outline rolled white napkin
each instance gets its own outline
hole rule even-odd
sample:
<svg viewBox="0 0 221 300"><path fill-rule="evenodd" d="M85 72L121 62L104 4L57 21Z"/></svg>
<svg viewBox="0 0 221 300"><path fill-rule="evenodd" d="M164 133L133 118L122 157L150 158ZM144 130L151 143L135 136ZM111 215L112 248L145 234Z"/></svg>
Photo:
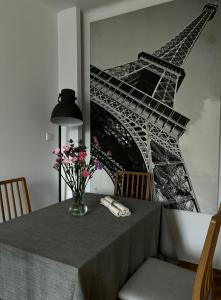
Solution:
<svg viewBox="0 0 221 300"><path fill-rule="evenodd" d="M121 216L127 216L131 215L131 213L129 209L109 196L106 196L103 198L111 204L118 208L121 212Z"/></svg>
<svg viewBox="0 0 221 300"><path fill-rule="evenodd" d="M101 198L100 200L100 204L108 208L111 213L117 217L120 217L121 216L121 212L117 207L113 205L104 198Z"/></svg>

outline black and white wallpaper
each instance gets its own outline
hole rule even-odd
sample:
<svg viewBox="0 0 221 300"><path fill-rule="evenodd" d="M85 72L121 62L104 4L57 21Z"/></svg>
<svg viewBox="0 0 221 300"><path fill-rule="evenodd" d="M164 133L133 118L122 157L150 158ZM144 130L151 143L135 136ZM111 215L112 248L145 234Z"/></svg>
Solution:
<svg viewBox="0 0 221 300"><path fill-rule="evenodd" d="M170 208L192 211L213 213L216 209L218 198L219 129L220 91L219 84L220 80L221 42L218 30L220 23L220 17L216 4L203 1L185 1L179 0L92 23L91 28L91 67L90 71L91 131L91 153L103 163L104 169L103 173L96 176L92 182L92 191L103 192L113 189L113 183L116 171L120 169L153 172L154 176L154 191L155 199L162 201Z"/></svg>

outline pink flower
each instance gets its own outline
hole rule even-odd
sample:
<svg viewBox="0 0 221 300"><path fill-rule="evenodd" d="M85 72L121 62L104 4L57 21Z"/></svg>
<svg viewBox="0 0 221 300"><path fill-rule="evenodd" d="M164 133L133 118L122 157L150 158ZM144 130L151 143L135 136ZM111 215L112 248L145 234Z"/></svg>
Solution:
<svg viewBox="0 0 221 300"><path fill-rule="evenodd" d="M94 144L98 147L99 147L99 141L97 137L95 136L94 135L93 140Z"/></svg>
<svg viewBox="0 0 221 300"><path fill-rule="evenodd" d="M103 164L99 161L96 159L94 161L96 171L97 170L102 170L103 168Z"/></svg>
<svg viewBox="0 0 221 300"><path fill-rule="evenodd" d="M60 163L56 162L55 162L53 166L54 169L59 170L60 166Z"/></svg>
<svg viewBox="0 0 221 300"><path fill-rule="evenodd" d="M54 154L58 155L60 152L60 148L58 147L54 149L53 152Z"/></svg>
<svg viewBox="0 0 221 300"><path fill-rule="evenodd" d="M78 161L78 158L77 157L73 157L72 156L71 161L74 162Z"/></svg>
<svg viewBox="0 0 221 300"><path fill-rule="evenodd" d="M71 163L70 159L67 158L66 157L63 161L64 164L67 164Z"/></svg>
<svg viewBox="0 0 221 300"><path fill-rule="evenodd" d="M86 158L87 154L86 152L82 151L80 152L79 153L79 158L78 156L79 161L82 161Z"/></svg>
<svg viewBox="0 0 221 300"><path fill-rule="evenodd" d="M89 173L88 169L85 168L82 172L82 176L84 177L88 177L90 175L90 171Z"/></svg>
<svg viewBox="0 0 221 300"><path fill-rule="evenodd" d="M111 156L112 154L111 150L108 150L107 152L107 156Z"/></svg>
<svg viewBox="0 0 221 300"><path fill-rule="evenodd" d="M59 156L56 158L56 162L60 164L61 164L62 160L62 158L63 157Z"/></svg>
<svg viewBox="0 0 221 300"><path fill-rule="evenodd" d="M71 146L67 144L63 146L64 152L68 152L70 150Z"/></svg>

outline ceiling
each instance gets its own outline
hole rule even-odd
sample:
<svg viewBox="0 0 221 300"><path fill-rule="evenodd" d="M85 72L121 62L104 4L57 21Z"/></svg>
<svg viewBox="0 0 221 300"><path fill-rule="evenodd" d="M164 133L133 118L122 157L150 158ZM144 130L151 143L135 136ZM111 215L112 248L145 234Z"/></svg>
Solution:
<svg viewBox="0 0 221 300"><path fill-rule="evenodd" d="M94 8L117 2L126 1L124 0L39 0L49 5L53 8L58 11L75 6L81 8L79 9L85 10Z"/></svg>

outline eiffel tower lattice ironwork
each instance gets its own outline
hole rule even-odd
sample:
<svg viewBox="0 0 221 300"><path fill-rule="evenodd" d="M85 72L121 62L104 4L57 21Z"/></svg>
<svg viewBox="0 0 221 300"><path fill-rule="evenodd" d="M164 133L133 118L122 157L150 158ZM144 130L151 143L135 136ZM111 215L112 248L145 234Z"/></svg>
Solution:
<svg viewBox="0 0 221 300"><path fill-rule="evenodd" d="M151 54L141 52L135 61L103 71L91 65L91 108L92 136L97 136L102 142L102 149L100 154L95 151L96 147L92 147L92 155L100 159L104 165L107 172L113 180L117 168L140 171L147 170L154 173L154 182L155 194L159 201L164 201L168 207L193 211L199 211L199 207L184 161L179 148L179 139L185 131L189 119L174 110L174 100L177 92L185 76L185 70L181 67L208 21L212 19L216 12L217 4L210 4L205 5L200 15L195 19L180 33L163 47ZM113 148L112 167L105 151L110 144Z"/></svg>

